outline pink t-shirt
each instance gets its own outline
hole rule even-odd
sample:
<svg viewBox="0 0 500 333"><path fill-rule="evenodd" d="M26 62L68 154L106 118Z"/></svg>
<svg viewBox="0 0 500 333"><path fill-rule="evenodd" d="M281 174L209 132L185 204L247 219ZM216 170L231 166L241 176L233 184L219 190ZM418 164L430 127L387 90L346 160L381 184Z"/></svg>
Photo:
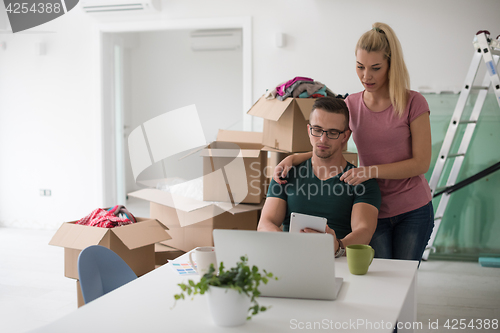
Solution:
<svg viewBox="0 0 500 333"><path fill-rule="evenodd" d="M401 118L394 113L392 105L381 112L374 112L368 109L363 100L363 92L350 95L345 100L350 112L350 127L353 133L353 138L358 150L360 166L367 166L391 163L412 158L410 123L419 116L426 112L430 112L427 102L421 94L411 90L406 110ZM421 207L428 203L432 198L428 183L423 174L405 179L377 179L382 197L381 206L379 212L379 218L392 217Z"/></svg>

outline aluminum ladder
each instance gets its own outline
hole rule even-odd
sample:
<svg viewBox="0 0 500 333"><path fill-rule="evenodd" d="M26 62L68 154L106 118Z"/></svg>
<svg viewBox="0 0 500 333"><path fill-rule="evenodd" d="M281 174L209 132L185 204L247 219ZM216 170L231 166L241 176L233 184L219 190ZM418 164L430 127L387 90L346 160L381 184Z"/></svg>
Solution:
<svg viewBox="0 0 500 333"><path fill-rule="evenodd" d="M491 84L497 100L500 107L500 78L497 67L499 61L500 51L500 35L494 40L489 39L489 31L479 31L476 35L473 41L475 52L463 87L461 91L440 151L429 183L430 189L433 196L442 189L437 187L447 159L455 159L452 168L446 183L446 187L454 186L464 160L486 97ZM443 193L435 214L435 225L422 259L427 260L431 251L435 251L433 244L449 200L450 194ZM461 119L469 95L472 90L480 90L469 119L465 121ZM458 126L463 124L467 125L458 150L456 154L450 154L450 150L455 138ZM482 85L478 86L473 86L474 81L481 64L481 59L483 59L487 69Z"/></svg>

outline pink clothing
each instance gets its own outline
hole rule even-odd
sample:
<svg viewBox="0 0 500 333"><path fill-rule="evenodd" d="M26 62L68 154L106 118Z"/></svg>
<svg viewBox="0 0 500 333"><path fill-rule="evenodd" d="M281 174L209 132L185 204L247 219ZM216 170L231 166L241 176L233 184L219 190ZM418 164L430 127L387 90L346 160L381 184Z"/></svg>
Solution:
<svg viewBox="0 0 500 333"><path fill-rule="evenodd" d="M279 85L276 89L278 95L283 96L285 93L287 88L291 86L293 84L298 81L303 81L314 82L314 80L310 78L304 77L296 77L293 79L288 81L283 84Z"/></svg>
<svg viewBox="0 0 500 333"><path fill-rule="evenodd" d="M427 102L421 94L410 90L409 102L401 119L394 113L392 105L388 108L380 112L374 112L368 109L363 100L363 92L349 95L345 101L350 111L350 127L352 131L353 138L358 150L360 166L370 166L396 162L412 158L410 123L419 116L426 112L430 112ZM382 196L382 201L379 213L379 218L392 217L422 207L432 199L428 183L423 174L405 179L377 179Z"/></svg>

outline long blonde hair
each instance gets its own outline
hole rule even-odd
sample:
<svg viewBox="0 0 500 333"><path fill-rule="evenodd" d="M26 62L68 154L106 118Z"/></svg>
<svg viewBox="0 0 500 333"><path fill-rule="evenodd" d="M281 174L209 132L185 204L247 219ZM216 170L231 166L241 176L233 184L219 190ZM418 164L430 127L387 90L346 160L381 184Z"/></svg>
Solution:
<svg viewBox="0 0 500 333"><path fill-rule="evenodd" d="M356 46L355 53L360 49L370 52L383 52L389 63L389 70L388 74L390 99L396 114L400 117L403 115L409 96L410 80L408 71L404 61L401 45L392 28L386 24L377 22L372 25L372 29L363 34L358 41Z"/></svg>

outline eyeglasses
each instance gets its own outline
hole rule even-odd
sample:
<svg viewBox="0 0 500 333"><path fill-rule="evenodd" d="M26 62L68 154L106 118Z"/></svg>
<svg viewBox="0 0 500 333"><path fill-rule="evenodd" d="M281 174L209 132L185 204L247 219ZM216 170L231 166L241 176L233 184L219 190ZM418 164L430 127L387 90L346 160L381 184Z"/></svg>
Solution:
<svg viewBox="0 0 500 333"><path fill-rule="evenodd" d="M311 136L320 137L324 134L322 133L326 133L327 138L332 139L338 139L340 135L341 134L345 132L345 131L329 130L323 130L318 128L310 127Z"/></svg>

